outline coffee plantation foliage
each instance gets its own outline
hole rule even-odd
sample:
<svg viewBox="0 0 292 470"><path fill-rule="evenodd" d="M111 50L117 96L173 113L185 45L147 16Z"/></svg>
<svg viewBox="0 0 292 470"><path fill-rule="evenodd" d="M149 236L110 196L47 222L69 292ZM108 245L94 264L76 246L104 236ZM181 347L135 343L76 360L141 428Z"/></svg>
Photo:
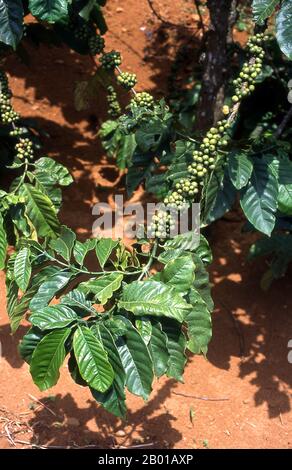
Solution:
<svg viewBox="0 0 292 470"><path fill-rule="evenodd" d="M60 223L58 213L62 203L62 187L70 185L72 178L64 166L41 153L39 142L31 124L22 119L12 105L12 94L5 71L5 59L0 77L1 148L3 155L1 170L16 175L10 186L0 190L0 268L6 270L7 306L12 332L16 331L25 317L31 326L20 343L19 354L29 364L33 381L43 391L58 383L60 366L66 361L73 380L81 386L89 387L93 396L106 409L120 418L126 415L126 389L146 400L151 392L154 379L164 375L182 381L188 352L205 355L212 335L211 318L213 306L207 269L212 257L208 242L202 234L199 239L191 232L169 237L174 224L173 211L187 210L193 201L201 204L202 229L224 215L238 199L247 220L246 230L258 230L263 236L251 249L251 257L269 255L273 258L262 286L283 275L291 258L292 170L289 127L287 123L288 101L257 115L256 123L247 112L257 96L257 89L271 83L288 91L291 51L292 1L253 1L253 14L259 28L249 39L237 71L230 84L219 121L202 136L184 126L180 118L179 106L168 106L166 98L158 101L146 91L136 93L137 74L122 71L122 57L118 51L107 51L105 38L106 26L102 9L106 0L54 0L0 1L0 37L2 58L22 46L22 36L29 38L33 27L41 39L48 31L52 41L62 42L79 53L91 55L98 65L95 75L88 81L86 90L76 90L75 100L81 109L84 104L84 91L88 95L92 85L101 82L106 91L110 119L103 124L100 135L108 155L115 158L120 169L127 170L127 187L129 195L141 184L165 204L166 210L156 212L151 223L152 237L142 236L129 250L121 241L102 237L79 241L73 231ZM123 109L118 100L120 87L129 92L129 105ZM23 24L23 17L31 14L41 23ZM94 270L88 267L88 257L95 260ZM15 247L11 255L7 255L8 245Z"/></svg>

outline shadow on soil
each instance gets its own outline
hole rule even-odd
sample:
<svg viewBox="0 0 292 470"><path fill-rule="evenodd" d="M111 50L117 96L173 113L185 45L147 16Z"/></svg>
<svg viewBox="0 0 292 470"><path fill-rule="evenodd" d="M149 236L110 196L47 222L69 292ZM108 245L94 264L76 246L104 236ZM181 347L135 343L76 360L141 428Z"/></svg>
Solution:
<svg viewBox="0 0 292 470"><path fill-rule="evenodd" d="M266 403L268 408L269 417L273 418L291 410L290 392L292 385L291 365L288 361L288 342L292 337L292 325L291 268L285 278L274 282L268 291L264 292L260 287L260 280L267 267L265 261L260 259L252 263L246 261L247 251L252 242L251 238L244 234L240 234L240 225L221 221L215 225L215 235L212 243L215 261L211 268L211 279L214 284L213 291L216 308L213 317L213 338L208 353L208 358L215 366L226 370L230 368L231 357L240 357L239 370L239 378L248 378L255 387L254 401L256 406Z"/></svg>
<svg viewBox="0 0 292 470"><path fill-rule="evenodd" d="M164 411L158 416L152 417L153 413L163 406L164 401L170 396L173 388L173 381L169 380L156 395L145 404L137 411L128 413L128 417L125 423L111 415L97 405L96 401L88 400L88 408L79 409L70 393L63 396L58 394L52 402L47 403L50 408L56 415L55 417L44 408L34 412L35 416L29 421L29 425L34 429L34 443L36 439L41 445L60 446L94 446L102 448L111 448L117 445L122 446L137 445L148 444L150 448L158 445L159 448L168 447L172 448L182 437L181 433L174 428L173 423L177 420L174 416ZM98 427L98 432L92 430L93 422Z"/></svg>

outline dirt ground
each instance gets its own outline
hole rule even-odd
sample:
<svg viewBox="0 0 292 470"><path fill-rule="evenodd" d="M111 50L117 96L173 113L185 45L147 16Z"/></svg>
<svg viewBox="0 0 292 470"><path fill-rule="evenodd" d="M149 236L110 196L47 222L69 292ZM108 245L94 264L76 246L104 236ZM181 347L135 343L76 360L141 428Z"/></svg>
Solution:
<svg viewBox="0 0 292 470"><path fill-rule="evenodd" d="M58 385L48 392L41 394L31 381L27 365L18 357L17 345L26 328L22 326L16 336L11 336L5 306L5 291L4 274L0 273L0 338L2 349L0 368L0 448L42 446L96 446L101 447L136 446L164 448L292 448L292 364L288 363L288 342L292 337L292 320L291 271L284 280L275 283L267 293L259 288L259 280L266 267L261 260L250 265L245 258L252 240L246 235L241 235L241 222L223 220L214 226L210 238L215 260L210 270L216 307L213 317L213 336L206 361L203 357L190 357L185 375L185 384L178 384L171 380L163 379L156 383L150 400L146 403L134 396L128 396L129 415L126 424L112 417L98 406L87 390L74 384L64 365ZM7 63L16 109L24 116L35 118L51 138L44 138L44 150L64 163L71 169L76 181L64 194L62 221L75 229L81 236L90 235L92 223L91 206L98 200L111 201L115 190L123 194L122 184L113 190L112 183L117 176L114 166L107 161L96 138L96 131L104 115L103 99L100 95L89 111L78 112L74 109L73 94L76 81L86 80L93 70L93 64L89 59L60 48L42 47L36 51L31 46L30 63L25 65L14 56ZM153 90L159 96L166 86L170 68L169 56L175 53L177 29L171 29L169 33L153 15L146 0L109 0L106 15L109 26L107 41L109 49L116 47L122 51L126 70L135 70L138 75L140 89ZM193 42L200 40L200 31L188 28L197 18L193 10L193 2L180 0L172 2L156 0L155 5L167 20L184 23L179 34L191 36ZM139 191L134 197L141 197Z"/></svg>

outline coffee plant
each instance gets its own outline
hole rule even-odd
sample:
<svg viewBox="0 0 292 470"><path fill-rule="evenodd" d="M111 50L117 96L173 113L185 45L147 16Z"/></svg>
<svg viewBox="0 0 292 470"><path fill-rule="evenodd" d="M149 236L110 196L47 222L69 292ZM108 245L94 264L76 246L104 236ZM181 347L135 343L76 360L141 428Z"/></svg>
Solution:
<svg viewBox="0 0 292 470"><path fill-rule="evenodd" d="M16 48L24 32L29 36L30 27L23 26L23 16L30 13L41 21L40 26L81 54L99 55L99 68L88 85L102 81L106 91L111 119L103 124L100 134L107 153L116 158L118 167L127 170L127 187L129 195L143 182L147 190L165 203L166 211L158 210L151 221L152 236L141 236L130 249L119 240L99 237L80 242L73 231L59 222L58 214L62 201L61 188L70 184L72 179L67 169L51 158L40 155L40 147L34 133L13 108L11 101L12 93L4 70L0 75L0 100L1 134L7 152L1 167L16 174L11 184L0 191L0 268L6 270L7 307L13 333L25 318L31 325L18 348L21 356L29 364L32 378L40 390L46 390L57 383L60 369L66 358L72 379L79 385L89 387L93 397L107 410L120 418L126 415L125 389L146 400L151 392L153 380L164 375L182 381L188 352L205 355L211 336L211 314L213 307L207 267L213 259L206 238L202 235L197 239L191 231L171 237L174 224L173 212L187 210L193 202L201 203L201 223L203 227L218 219L231 208L237 196L251 228L259 231L271 238L260 240L251 250L252 256L275 253L271 266L272 276L277 277L281 260L288 262L283 253L290 252L292 176L286 109L279 109L284 116L274 132L274 116L262 116L263 130L239 141L236 136L241 116L241 110L264 80L267 66L265 62L272 32L256 31L249 39L238 76L234 77L221 112L221 118L203 135L188 136L177 112L169 107L164 99L157 101L148 93L135 91L137 80L135 73L122 71L122 57L118 51L107 51L103 36L106 30L102 11L105 1L59 0L49 2L38 0L6 2L0 0L0 39L3 44L3 56ZM279 2L276 25L278 42L283 52L291 59L291 1L254 1L254 18L260 24L265 23ZM119 88L125 89L130 97L128 107L123 110L118 100ZM15 250L8 256L8 247L12 245ZM83 92L79 90L78 99L81 103Z"/></svg>

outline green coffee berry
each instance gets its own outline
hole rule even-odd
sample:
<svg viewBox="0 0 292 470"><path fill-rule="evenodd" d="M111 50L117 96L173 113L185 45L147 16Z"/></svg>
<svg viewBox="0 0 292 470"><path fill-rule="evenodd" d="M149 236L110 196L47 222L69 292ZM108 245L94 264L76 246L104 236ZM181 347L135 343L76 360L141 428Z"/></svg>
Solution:
<svg viewBox="0 0 292 470"><path fill-rule="evenodd" d="M137 82L137 79L136 74L127 72L123 72L119 74L117 78L118 83L128 90L129 90L135 86Z"/></svg>
<svg viewBox="0 0 292 470"><path fill-rule="evenodd" d="M139 106L144 107L151 108L154 104L154 99L151 94L150 94L146 92L139 92L141 93L137 93L133 99L132 98L131 103Z"/></svg>
<svg viewBox="0 0 292 470"><path fill-rule="evenodd" d="M17 153L17 157L21 159L23 158L32 159L33 157L33 144L30 139L26 138L20 138L18 143L15 145L15 149Z"/></svg>
<svg viewBox="0 0 292 470"><path fill-rule="evenodd" d="M76 24L75 26L72 22L72 26L70 23L71 30L75 28L74 33L76 38L82 41L84 41L88 40L88 39L92 33L92 28L87 24L83 24L83 25L76 28Z"/></svg>
<svg viewBox="0 0 292 470"><path fill-rule="evenodd" d="M90 54L93 55L99 54L103 51L105 46L105 42L103 37L99 35L95 35L95 36L90 37L88 41L89 51L90 49Z"/></svg>
<svg viewBox="0 0 292 470"><path fill-rule="evenodd" d="M118 117L121 113L121 108L117 98L117 94L114 89L111 85L107 87L107 92L108 92L107 96L108 106L109 104L108 114L112 117Z"/></svg>
<svg viewBox="0 0 292 470"><path fill-rule="evenodd" d="M106 69L107 70L111 70L120 65L122 61L120 53L116 51L110 51L112 52L105 53L100 57L100 61L102 65L102 67Z"/></svg>

